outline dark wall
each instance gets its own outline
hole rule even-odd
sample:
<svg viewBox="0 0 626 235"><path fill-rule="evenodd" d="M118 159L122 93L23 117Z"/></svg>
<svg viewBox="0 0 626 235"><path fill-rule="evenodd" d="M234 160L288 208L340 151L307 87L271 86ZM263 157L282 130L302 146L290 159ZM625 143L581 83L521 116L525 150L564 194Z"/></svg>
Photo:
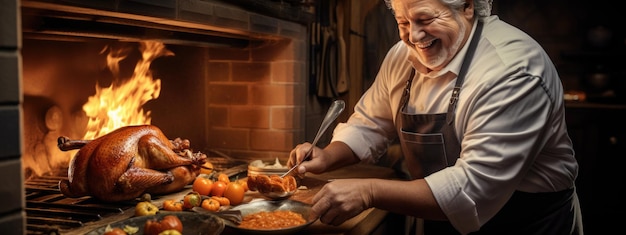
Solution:
<svg viewBox="0 0 626 235"><path fill-rule="evenodd" d="M606 103L625 103L626 77L625 65L626 59L626 27L622 26L626 19L626 14L619 13L620 8L610 1L606 0L595 1L541 0L496 0L493 4L493 14L499 16L503 20L523 30L539 42L547 52L558 69L566 91L580 91L587 92L591 101ZM379 6L370 11L366 19L365 38L366 44L364 49L365 53L364 90L368 88L373 79L384 54L389 47L398 40L396 25L392 15L382 2Z"/></svg>
<svg viewBox="0 0 626 235"><path fill-rule="evenodd" d="M600 230L621 229L619 222L623 216L617 216L613 213L606 213L606 209L610 208L615 211L622 211L624 207L616 192L623 189L626 176L619 166L623 166L624 143L626 128L622 121L626 112L624 95L626 75L625 68L626 27L622 24L626 21L626 16L614 1L550 0L495 0L494 5L496 14L503 20L523 30L536 39L546 50L557 67L566 91L585 91L588 103L571 103L566 106L566 116L569 134L573 141L575 153L580 165L577 181L577 190L582 209L585 234L600 234ZM605 182L609 183L612 187L600 187Z"/></svg>
<svg viewBox="0 0 626 235"><path fill-rule="evenodd" d="M494 11L501 19L525 31L539 42L548 53L558 69L566 91L577 90L586 92L591 101L607 103L625 103L623 98L625 87L626 73L624 69L626 41L626 28L623 24L626 20L626 15L619 12L620 8L614 2L605 0L596 1L538 0L496 0L494 4Z"/></svg>

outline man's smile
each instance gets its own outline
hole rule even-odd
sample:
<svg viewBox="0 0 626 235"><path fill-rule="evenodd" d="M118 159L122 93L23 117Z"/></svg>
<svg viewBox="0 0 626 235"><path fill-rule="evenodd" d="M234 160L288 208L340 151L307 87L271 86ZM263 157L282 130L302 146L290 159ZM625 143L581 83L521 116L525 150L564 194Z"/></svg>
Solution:
<svg viewBox="0 0 626 235"><path fill-rule="evenodd" d="M438 39L432 39L428 41L415 43L416 46L420 49L425 49L433 45L437 40Z"/></svg>

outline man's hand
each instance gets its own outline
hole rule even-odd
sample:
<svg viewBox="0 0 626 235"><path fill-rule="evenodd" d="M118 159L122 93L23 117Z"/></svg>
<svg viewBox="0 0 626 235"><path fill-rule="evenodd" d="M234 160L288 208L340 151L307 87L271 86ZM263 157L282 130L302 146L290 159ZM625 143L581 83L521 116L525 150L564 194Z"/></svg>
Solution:
<svg viewBox="0 0 626 235"><path fill-rule="evenodd" d="M371 195L372 188L368 179L338 179L327 184L313 197L312 217L319 217L320 222L337 226L349 219L357 215L363 211L371 207L372 202Z"/></svg>

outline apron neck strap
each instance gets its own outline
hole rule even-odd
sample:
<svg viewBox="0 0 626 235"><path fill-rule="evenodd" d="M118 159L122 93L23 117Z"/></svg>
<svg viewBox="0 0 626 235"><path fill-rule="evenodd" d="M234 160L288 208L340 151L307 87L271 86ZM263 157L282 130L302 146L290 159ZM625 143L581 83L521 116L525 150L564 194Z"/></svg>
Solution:
<svg viewBox="0 0 626 235"><path fill-rule="evenodd" d="M410 96L410 90L412 82L413 79L416 73L415 69L412 69L409 77L406 82L406 84L400 103L398 113L402 113L400 112L405 108Z"/></svg>
<svg viewBox="0 0 626 235"><path fill-rule="evenodd" d="M473 57L481 34L483 22L479 20L477 22L477 27L471 40L469 45L468 50L465 56L458 75L457 74L457 79L455 85L452 92L452 96L451 96L447 114L447 122L449 125L452 124L454 117L456 106L459 96L460 90L464 81L467 71Z"/></svg>

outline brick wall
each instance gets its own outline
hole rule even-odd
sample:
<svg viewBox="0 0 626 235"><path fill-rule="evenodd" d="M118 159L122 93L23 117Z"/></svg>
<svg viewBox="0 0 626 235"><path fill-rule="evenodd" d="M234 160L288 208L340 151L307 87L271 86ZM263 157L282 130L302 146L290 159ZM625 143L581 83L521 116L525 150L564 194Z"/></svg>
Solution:
<svg viewBox="0 0 626 235"><path fill-rule="evenodd" d="M222 48L209 49L208 74L218 70L219 76L212 75L208 77L207 99L210 122L208 133L208 144L210 148L223 151L231 156L250 159L266 159L271 160L277 157L284 158L294 146L304 139L304 102L306 90L306 42L302 40L279 40L263 45L242 51Z"/></svg>
<svg viewBox="0 0 626 235"><path fill-rule="evenodd" d="M25 205L22 168L20 158L23 151L21 135L22 125L20 105L22 101L21 84L20 79L21 73L20 69L21 61L19 51L21 47L21 36L19 32L19 19L18 2L14 0L0 0L0 23L0 55L0 169L0 213L0 231L6 234L23 234L25 230L25 214L24 210Z"/></svg>

